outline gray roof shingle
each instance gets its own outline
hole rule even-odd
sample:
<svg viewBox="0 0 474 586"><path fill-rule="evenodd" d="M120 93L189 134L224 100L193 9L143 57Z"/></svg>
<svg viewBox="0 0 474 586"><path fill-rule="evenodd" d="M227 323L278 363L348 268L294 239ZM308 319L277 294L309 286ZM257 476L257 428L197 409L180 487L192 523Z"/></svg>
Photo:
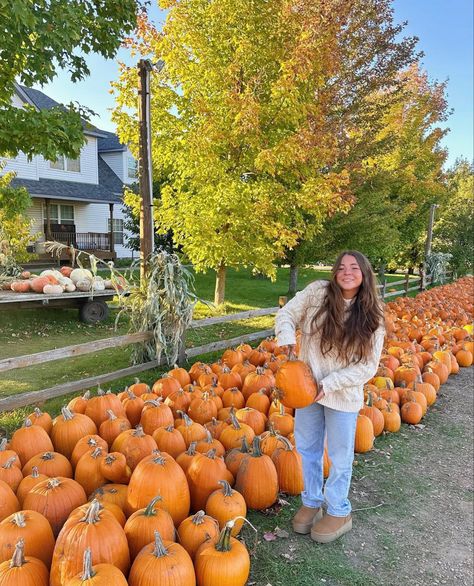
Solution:
<svg viewBox="0 0 474 586"><path fill-rule="evenodd" d="M107 164L99 157L98 165L99 169L99 184L91 184L42 178L38 180L23 179L17 177L12 180L12 187L25 187L33 198L36 196L58 199L63 199L79 201L87 201L93 203L122 203L122 198L123 184L117 176Z"/></svg>

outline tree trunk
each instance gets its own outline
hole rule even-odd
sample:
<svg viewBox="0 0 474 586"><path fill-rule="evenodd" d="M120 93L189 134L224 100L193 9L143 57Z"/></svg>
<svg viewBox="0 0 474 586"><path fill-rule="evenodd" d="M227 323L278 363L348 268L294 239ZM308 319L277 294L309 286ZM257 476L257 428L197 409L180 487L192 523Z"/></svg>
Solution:
<svg viewBox="0 0 474 586"><path fill-rule="evenodd" d="M225 298L225 293L226 271L226 266L222 263L217 270L214 300L215 305L220 305L224 302Z"/></svg>
<svg viewBox="0 0 474 586"><path fill-rule="evenodd" d="M298 277L298 272L299 268L298 265L291 264L290 266L289 281L288 297L291 298L295 295L297 291Z"/></svg>
<svg viewBox="0 0 474 586"><path fill-rule="evenodd" d="M381 295L383 301L385 297L386 288L385 267L386 267L385 263L381 263L379 267L378 275L379 279L379 282L382 286L381 291Z"/></svg>

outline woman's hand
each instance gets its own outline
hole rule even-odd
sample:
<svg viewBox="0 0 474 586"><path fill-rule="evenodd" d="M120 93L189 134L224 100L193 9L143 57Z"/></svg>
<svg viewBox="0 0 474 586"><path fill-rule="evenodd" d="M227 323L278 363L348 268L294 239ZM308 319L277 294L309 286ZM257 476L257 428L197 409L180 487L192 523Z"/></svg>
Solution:
<svg viewBox="0 0 474 586"><path fill-rule="evenodd" d="M318 394L314 400L314 402L317 402L321 400L325 395L322 384L319 384L318 387Z"/></svg>

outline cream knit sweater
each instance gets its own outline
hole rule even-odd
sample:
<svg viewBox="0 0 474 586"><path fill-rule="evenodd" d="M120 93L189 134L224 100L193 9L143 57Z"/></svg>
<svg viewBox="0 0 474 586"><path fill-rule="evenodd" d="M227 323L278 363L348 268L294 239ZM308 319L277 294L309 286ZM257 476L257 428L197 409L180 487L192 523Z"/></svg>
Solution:
<svg viewBox="0 0 474 586"><path fill-rule="evenodd" d="M356 412L363 406L363 385L375 375L377 369L382 350L385 330L383 324L376 330L372 355L368 360L346 366L342 365L335 355L334 351L324 356L320 352L320 337L318 332L310 335L312 318L324 299L326 288L328 282L319 280L310 284L302 291L296 294L294 298L278 311L276 317L275 328L278 344L282 346L296 343L296 328L301 329L301 338L299 358L309 365L317 382L322 383L325 396L319 402L320 404L339 411ZM351 299L345 303L350 307Z"/></svg>

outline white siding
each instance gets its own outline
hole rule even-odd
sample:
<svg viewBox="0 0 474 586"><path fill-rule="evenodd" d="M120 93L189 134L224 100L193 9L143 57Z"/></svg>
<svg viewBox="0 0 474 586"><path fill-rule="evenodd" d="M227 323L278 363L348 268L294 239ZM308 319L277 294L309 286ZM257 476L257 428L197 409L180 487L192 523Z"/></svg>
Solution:
<svg viewBox="0 0 474 586"><path fill-rule="evenodd" d="M33 235L39 234L43 235L43 226L44 222L42 208L43 203L43 199L33 198L33 205L26 211L26 215L29 219L33 220L33 224L31 228L30 233ZM39 239L44 241L44 237Z"/></svg>
<svg viewBox="0 0 474 586"><path fill-rule="evenodd" d="M86 206L82 206L80 210L75 210L76 216L76 232L97 232L104 233L108 232L108 222L110 215L109 204L91 204ZM114 248L118 258L131 257L133 252L123 245L116 244ZM113 215L115 219L124 219L124 215L121 206L114 204Z"/></svg>
<svg viewBox="0 0 474 586"><path fill-rule="evenodd" d="M50 162L46 160L42 157L38 157L38 168L39 177L67 181L71 181L83 183L98 184L97 139L94 137L87 136L87 143L82 147L80 155L80 172L70 172L63 170L51 169Z"/></svg>
<svg viewBox="0 0 474 586"><path fill-rule="evenodd" d="M18 96L16 92L15 92L12 97L11 104L15 107L23 109L24 107L24 103L22 99Z"/></svg>
<svg viewBox="0 0 474 586"><path fill-rule="evenodd" d="M124 175L125 171L124 166L124 152L110 152L108 153L99 153L101 157L120 179L124 182Z"/></svg>
<svg viewBox="0 0 474 586"><path fill-rule="evenodd" d="M0 162L6 162L5 167L0 172L1 175L12 170L20 178L38 180L38 157L34 157L30 162L24 153L21 152L13 159L0 158Z"/></svg>

